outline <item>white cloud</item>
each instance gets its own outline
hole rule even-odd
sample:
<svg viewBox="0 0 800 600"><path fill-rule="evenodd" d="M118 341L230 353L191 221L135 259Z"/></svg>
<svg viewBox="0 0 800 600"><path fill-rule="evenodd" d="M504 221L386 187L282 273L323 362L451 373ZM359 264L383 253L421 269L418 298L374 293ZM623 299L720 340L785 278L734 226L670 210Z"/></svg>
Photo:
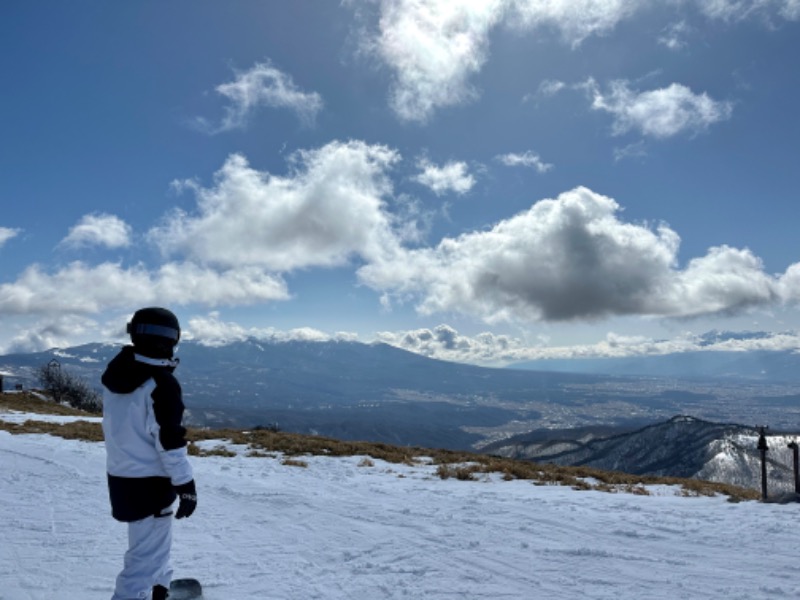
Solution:
<svg viewBox="0 0 800 600"><path fill-rule="evenodd" d="M8 241L18 235L20 231L19 229L15 229L4 227L0 227L0 249Z"/></svg>
<svg viewBox="0 0 800 600"><path fill-rule="evenodd" d="M71 314L91 314L109 306L120 306L129 295L137 296L150 287L150 278L143 269L124 270L116 263L106 263L93 267L81 262L74 262L54 273L47 273L38 265L29 266L14 282L0 284L0 315L19 315L44 314L60 312Z"/></svg>
<svg viewBox="0 0 800 600"><path fill-rule="evenodd" d="M240 266L228 269L215 270L189 262L176 263L172 262L161 266L152 276L151 292L154 301L158 301L185 305L198 304L214 307L218 306L245 305L280 300L288 300L290 297L283 279L256 266Z"/></svg>
<svg viewBox="0 0 800 600"><path fill-rule="evenodd" d="M614 29L618 23L630 17L647 3L642 0L509 0L508 5L511 10L508 23L513 26L524 28L552 27L558 30L565 42L575 47L592 35L603 35Z"/></svg>
<svg viewBox="0 0 800 600"><path fill-rule="evenodd" d="M764 0L697 0L696 4L701 12L711 18L725 20L733 20L745 18L759 5L765 4Z"/></svg>
<svg viewBox="0 0 800 600"><path fill-rule="evenodd" d="M696 5L701 13L710 18L727 21L738 21L750 18L761 18L769 20L776 16L788 20L795 20L800 19L800 0L696 0Z"/></svg>
<svg viewBox="0 0 800 600"><path fill-rule="evenodd" d="M362 42L369 52L375 54L393 70L395 78L390 95L390 105L402 120L425 122L440 108L462 104L476 98L478 93L469 82L470 77L479 72L488 59L490 32L501 23L523 30L554 28L559 31L563 40L574 47L588 37L606 33L644 4L643 0L489 0L466 2L457 2L450 0L381 0L378 32Z"/></svg>
<svg viewBox="0 0 800 600"><path fill-rule="evenodd" d="M711 248L705 256L692 259L684 270L675 272L661 298L661 303L656 303L657 312L690 316L694 314L732 312L736 312L744 308L775 303L780 299L779 281L764 272L762 261L748 249L738 249L725 246Z"/></svg>
<svg viewBox="0 0 800 600"><path fill-rule="evenodd" d="M151 304L197 304L211 306L251 303L287 299L288 293L282 280L256 267L248 267L219 271L215 271L190 263L167 263L152 273L143 267L125 268L115 263L103 263L93 267L77 261L51 274L43 271L38 265L29 266L14 282L0 284L0 315L39 315L56 314L89 315L112 309L136 307Z"/></svg>
<svg viewBox="0 0 800 600"><path fill-rule="evenodd" d="M221 320L218 312L214 311L205 316L196 316L189 319L186 338L194 340L209 346L219 346L238 341L250 339L273 342L304 341L318 342L331 341L353 341L357 340L357 334L341 332L331 335L313 328L308 327L298 328L287 331L282 331L271 328L246 328L234 322L226 322Z"/></svg>
<svg viewBox="0 0 800 600"><path fill-rule="evenodd" d="M658 42L669 49L675 51L685 48L687 45L686 37L690 33L691 29L685 21L681 21L671 24L664 28L662 35L658 37Z"/></svg>
<svg viewBox="0 0 800 600"><path fill-rule="evenodd" d="M788 20L800 20L800 0L784 0L778 4L780 5L779 12L782 17Z"/></svg>
<svg viewBox="0 0 800 600"><path fill-rule="evenodd" d="M715 101L706 94L695 94L688 87L675 83L665 88L642 92L630 90L628 81L618 80L611 83L609 93L603 94L591 80L585 87L590 90L593 97L592 108L610 113L614 116L613 133L618 136L635 129L645 136L661 139L673 136L683 132L695 133L703 130L713 124L730 118L733 108L731 102Z"/></svg>
<svg viewBox="0 0 800 600"><path fill-rule="evenodd" d="M567 87L567 84L562 81L554 80L545 80L540 83L537 90L537 95L547 97L554 96Z"/></svg>
<svg viewBox="0 0 800 600"><path fill-rule="evenodd" d="M401 119L425 123L439 109L463 104L474 100L480 93L470 84L470 78L479 73L489 59L490 37L501 26L538 34L552 30L557 31L564 43L576 47L592 36L609 35L620 23L657 4L646 0L486 0L480 1L428 0L379 0L380 13L376 32L366 33L361 46L385 63L395 75L390 95L390 105ZM734 21L757 16L769 19L775 16L789 20L800 20L800 0L695 0L694 4L703 15L714 20ZM683 46L687 29L679 24L667 27L659 42L673 49ZM560 86L540 88L540 93L554 93ZM674 4L686 4L680 0Z"/></svg>
<svg viewBox="0 0 800 600"><path fill-rule="evenodd" d="M467 3L444 0L383 0L381 4L380 31L375 38L364 43L394 70L395 76L389 103L402 120L425 122L437 108L458 105L474 98L477 94L468 82L469 77L481 69L487 58L489 32L502 16L503 0L489 0Z"/></svg>
<svg viewBox="0 0 800 600"><path fill-rule="evenodd" d="M506 166L520 166L533 168L540 173L544 173L552 169L553 165L542 161L539 155L531 151L527 151L521 154L517 153L509 153L496 156L496 159Z"/></svg>
<svg viewBox="0 0 800 600"><path fill-rule="evenodd" d="M420 313L461 313L479 317L488 322L595 320L616 315L688 317L742 310L786 300L790 283L764 273L762 262L749 251L723 247L711 248L706 256L693 259L683 271L677 266L678 235L664 224L655 228L623 222L617 217L620 207L614 200L585 188L577 188L552 199L539 201L529 210L496 224L492 229L442 240L437 247L409 250L389 260L366 265L359 270L361 281L391 298L414 300ZM786 277L800 272L790 268Z"/></svg>
<svg viewBox="0 0 800 600"><path fill-rule="evenodd" d="M709 335L698 335L686 332L669 339L653 339L646 336L628 336L610 332L597 343L566 346L532 345L516 337L485 332L472 336L464 335L447 325L440 325L432 329L422 329L392 332L380 332L377 336L379 341L435 359L494 366L503 366L517 362L546 359L612 358L644 356L655 356L675 353L696 352L794 351L800 348L800 335L796 332L766 333L741 336L719 336L710 341Z"/></svg>
<svg viewBox="0 0 800 600"><path fill-rule="evenodd" d="M86 215L74 226L70 230L67 236L61 241L60 245L70 247L93 246L104 246L111 249L120 248L129 246L132 230L130 226L118 217L113 215L101 213Z"/></svg>
<svg viewBox="0 0 800 600"><path fill-rule="evenodd" d="M180 253L198 262L227 266L254 265L277 271L284 271L315 266L333 266L345 264L352 255L371 261L398 248L400 231L408 228L408 223L398 223L385 204L393 189L385 172L401 157L388 147L353 141L345 143L333 141L320 149L296 152L291 159L294 170L286 178L253 169L242 155L231 155L216 175L213 187L205 188L194 182L184 182L178 185L193 191L197 199L197 214L176 212L169 216L163 225L152 230L148 236L168 254Z"/></svg>
<svg viewBox="0 0 800 600"><path fill-rule="evenodd" d="M647 149L644 140L639 140L639 141L629 144L621 148L614 148L614 160L617 162L626 159L647 157Z"/></svg>
<svg viewBox="0 0 800 600"><path fill-rule="evenodd" d="M451 161L440 167L425 159L421 159L418 164L421 173L414 178L417 182L430 188L435 194L440 196L451 191L461 196L471 190L475 183L475 179L468 171L468 167L465 162Z"/></svg>
<svg viewBox="0 0 800 600"><path fill-rule="evenodd" d="M784 274L779 278L780 294L785 302L793 304L800 304L800 263L795 263L788 268Z"/></svg>
<svg viewBox="0 0 800 600"><path fill-rule="evenodd" d="M213 312L205 316L196 316L189 319L183 337L188 340L193 340L209 346L222 346L233 342L242 341L253 335L254 331L249 330L234 322L225 322L221 320L218 312Z"/></svg>
<svg viewBox="0 0 800 600"><path fill-rule="evenodd" d="M518 339L503 335L497 335L490 332L485 332L472 337L462 335L453 328L444 324L431 329L423 329L395 332L379 332L376 337L379 341L426 356L443 360L476 364L499 364L513 360L516 352L525 348L524 344Z"/></svg>
<svg viewBox="0 0 800 600"><path fill-rule="evenodd" d="M317 114L323 107L323 100L317 92L310 93L299 90L291 77L267 63L257 63L249 70L237 73L234 81L222 84L216 87L216 91L232 103L226 107L225 115L219 127L211 127L205 119L198 119L197 123L210 133L217 133L234 129L244 128L252 115L259 107L286 108L294 111L307 126L313 124Z"/></svg>
<svg viewBox="0 0 800 600"><path fill-rule="evenodd" d="M64 348L73 345L75 340L86 335L90 335L97 330L97 323L93 320L84 316L70 315L52 315L21 329L20 333L12 337L6 347L0 349L1 353L34 352L55 348Z"/></svg>

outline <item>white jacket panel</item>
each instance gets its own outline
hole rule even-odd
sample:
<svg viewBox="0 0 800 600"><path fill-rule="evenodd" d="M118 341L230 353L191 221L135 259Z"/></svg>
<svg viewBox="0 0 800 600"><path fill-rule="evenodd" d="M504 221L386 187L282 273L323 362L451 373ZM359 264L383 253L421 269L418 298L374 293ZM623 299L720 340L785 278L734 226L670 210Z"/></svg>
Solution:
<svg viewBox="0 0 800 600"><path fill-rule="evenodd" d="M169 477L173 485L180 485L193 479L192 469L187 457L186 447L169 450L164 450L159 437L160 427L155 415L152 393L156 386L155 380L151 378L130 394L117 394L104 388L104 400L103 429L106 442L107 458L107 470L110 475L128 478L159 477Z"/></svg>

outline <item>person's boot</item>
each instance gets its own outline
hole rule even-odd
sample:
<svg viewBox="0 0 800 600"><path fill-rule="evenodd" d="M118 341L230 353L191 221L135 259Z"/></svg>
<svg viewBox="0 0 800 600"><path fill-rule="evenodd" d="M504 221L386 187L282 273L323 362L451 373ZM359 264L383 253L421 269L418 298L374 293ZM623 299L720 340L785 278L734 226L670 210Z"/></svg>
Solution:
<svg viewBox="0 0 800 600"><path fill-rule="evenodd" d="M159 585L155 585L152 590L152 600L166 600L169 595L168 590L166 587Z"/></svg>

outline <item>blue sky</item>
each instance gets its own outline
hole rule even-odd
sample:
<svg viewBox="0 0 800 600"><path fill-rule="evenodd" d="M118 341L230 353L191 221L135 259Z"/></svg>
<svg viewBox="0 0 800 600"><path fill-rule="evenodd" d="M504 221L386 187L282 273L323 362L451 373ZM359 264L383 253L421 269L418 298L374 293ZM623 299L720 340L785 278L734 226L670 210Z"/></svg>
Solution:
<svg viewBox="0 0 800 600"><path fill-rule="evenodd" d="M213 342L249 336L382 340L433 356L485 364L502 364L530 358L658 353L710 348L800 348L800 249L797 244L800 80L800 2L796 0L485 0L346 0L342 2L62 2L33 0L0 5L0 138L0 352L25 351L99 340L121 340L124 323L139 306L164 305L177 312L189 338ZM741 340L719 335L714 346L702 335L711 330L764 332Z"/></svg>

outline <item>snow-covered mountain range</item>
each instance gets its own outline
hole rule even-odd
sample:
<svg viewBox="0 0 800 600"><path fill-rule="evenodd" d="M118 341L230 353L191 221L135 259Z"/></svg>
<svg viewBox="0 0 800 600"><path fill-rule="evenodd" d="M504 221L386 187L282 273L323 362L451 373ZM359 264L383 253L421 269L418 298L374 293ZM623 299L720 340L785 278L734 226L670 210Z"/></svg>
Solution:
<svg viewBox="0 0 800 600"><path fill-rule="evenodd" d="M693 478L727 483L761 490L761 455L758 448L759 432L756 428L738 425L713 423L687 416L677 416L667 421L613 436L597 437L589 433L579 438L576 432L562 432L562 436L553 435L523 435L487 446L484 450L501 456L563 465L582 466L628 473ZM788 444L800 440L800 426L796 435L766 435L768 487L771 493L795 491L793 451Z"/></svg>
<svg viewBox="0 0 800 600"><path fill-rule="evenodd" d="M349 341L268 341L254 339L213 347L185 341L180 348L181 365L176 373L184 388L189 420L194 425L248 427L277 424L282 430L416 446L474 449L524 433L589 426L613 434L664 421L681 414L720 423L765 424L776 430L795 430L800 422L800 383L726 377L712 378L629 376L487 368L436 360L383 344L366 344ZM98 386L101 372L118 347L106 344L87 345L36 353L0 356L0 374L4 374L6 388L35 385L35 370L54 359L71 372ZM777 362L787 359L782 352L771 356Z"/></svg>

